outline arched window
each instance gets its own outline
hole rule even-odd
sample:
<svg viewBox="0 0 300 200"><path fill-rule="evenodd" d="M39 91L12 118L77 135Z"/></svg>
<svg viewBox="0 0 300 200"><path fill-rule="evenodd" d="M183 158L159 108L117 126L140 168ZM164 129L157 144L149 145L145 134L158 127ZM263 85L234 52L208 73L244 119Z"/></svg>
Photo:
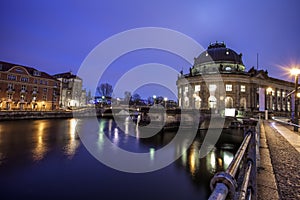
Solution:
<svg viewBox="0 0 300 200"><path fill-rule="evenodd" d="M233 98L231 97L226 97L225 100L225 108L233 108Z"/></svg>
<svg viewBox="0 0 300 200"><path fill-rule="evenodd" d="M188 108L189 106L189 98L188 97L184 97L184 108Z"/></svg>
<svg viewBox="0 0 300 200"><path fill-rule="evenodd" d="M196 109L200 109L201 107L201 98L198 96L196 96L195 101L195 107Z"/></svg>
<svg viewBox="0 0 300 200"><path fill-rule="evenodd" d="M246 108L246 98L244 97L240 99L240 107L245 110L246 110L247 106Z"/></svg>
<svg viewBox="0 0 300 200"><path fill-rule="evenodd" d="M215 109L217 105L217 100L215 96L211 96L208 98L208 102L209 108Z"/></svg>

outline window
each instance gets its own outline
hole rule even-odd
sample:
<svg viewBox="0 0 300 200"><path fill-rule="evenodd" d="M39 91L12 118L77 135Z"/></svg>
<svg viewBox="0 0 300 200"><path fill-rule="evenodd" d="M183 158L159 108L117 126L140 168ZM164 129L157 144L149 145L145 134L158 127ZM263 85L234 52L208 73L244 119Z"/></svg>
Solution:
<svg viewBox="0 0 300 200"><path fill-rule="evenodd" d="M195 85L195 92L199 92L200 90L200 85Z"/></svg>
<svg viewBox="0 0 300 200"><path fill-rule="evenodd" d="M279 89L277 92L277 97L280 97L281 95L281 93Z"/></svg>
<svg viewBox="0 0 300 200"><path fill-rule="evenodd" d="M184 92L187 93L188 91L188 87L186 85Z"/></svg>
<svg viewBox="0 0 300 200"><path fill-rule="evenodd" d="M43 88L43 92L46 93L47 93L48 89L47 88Z"/></svg>
<svg viewBox="0 0 300 200"><path fill-rule="evenodd" d="M282 94L283 99L286 95L286 92L284 90L282 93Z"/></svg>
<svg viewBox="0 0 300 200"><path fill-rule="evenodd" d="M43 99L45 102L47 99L47 98L44 94Z"/></svg>
<svg viewBox="0 0 300 200"><path fill-rule="evenodd" d="M19 73L23 73L23 70L18 68L14 70L16 71L15 72Z"/></svg>
<svg viewBox="0 0 300 200"><path fill-rule="evenodd" d="M246 86L245 85L241 85L240 91L243 92L247 91L246 90Z"/></svg>
<svg viewBox="0 0 300 200"><path fill-rule="evenodd" d="M36 71L36 69L33 73L34 76L41 76L41 72L40 71Z"/></svg>
<svg viewBox="0 0 300 200"><path fill-rule="evenodd" d="M36 79L34 79L34 84L37 84L38 82L38 80Z"/></svg>
<svg viewBox="0 0 300 200"><path fill-rule="evenodd" d="M13 95L10 93L7 94L7 99L11 99L9 100L13 99Z"/></svg>
<svg viewBox="0 0 300 200"><path fill-rule="evenodd" d="M232 85L230 84L226 84L226 89L225 87L226 91L232 91Z"/></svg>
<svg viewBox="0 0 300 200"><path fill-rule="evenodd" d="M43 84L43 80L40 80L40 84Z"/></svg>
<svg viewBox="0 0 300 200"><path fill-rule="evenodd" d="M179 94L181 94L182 90L183 89L179 88Z"/></svg>
<svg viewBox="0 0 300 200"><path fill-rule="evenodd" d="M24 91L26 90L26 85L21 85L21 90L25 90Z"/></svg>
<svg viewBox="0 0 300 200"><path fill-rule="evenodd" d="M16 76L14 75L8 75L7 79L10 80L16 80Z"/></svg>
<svg viewBox="0 0 300 200"><path fill-rule="evenodd" d="M13 84L12 83L8 83L8 89L12 89L11 90L13 89Z"/></svg>
<svg viewBox="0 0 300 200"><path fill-rule="evenodd" d="M21 77L21 81L24 82L28 82L30 80L26 77Z"/></svg>
<svg viewBox="0 0 300 200"><path fill-rule="evenodd" d="M33 91L36 91L37 93L38 90L39 89L35 86L34 85Z"/></svg>
<svg viewBox="0 0 300 200"><path fill-rule="evenodd" d="M210 84L209 87L209 91L212 92L216 90L217 86L214 84Z"/></svg>
<svg viewBox="0 0 300 200"><path fill-rule="evenodd" d="M21 100L25 100L25 96L23 95L21 95L20 98Z"/></svg>

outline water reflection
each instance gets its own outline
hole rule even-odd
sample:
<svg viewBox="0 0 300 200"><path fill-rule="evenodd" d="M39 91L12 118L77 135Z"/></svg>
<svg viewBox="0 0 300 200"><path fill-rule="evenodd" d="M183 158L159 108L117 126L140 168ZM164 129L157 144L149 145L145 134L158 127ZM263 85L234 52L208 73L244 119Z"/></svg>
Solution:
<svg viewBox="0 0 300 200"><path fill-rule="evenodd" d="M153 173L141 174L131 174L118 172L100 164L83 148L79 148L81 143L75 131L82 128L82 133L90 134L89 129L94 128L96 132L92 132L91 137L99 147L104 149L107 145L105 137L122 149L132 152L149 153L149 163L156 163L160 157L157 150L169 144L176 135L176 131L160 133L148 138L139 138L139 129L130 122L122 128L118 127L112 119L99 119L99 123L94 127L90 126L91 121L87 119L76 120L72 119L58 120L32 120L0 123L0 159L5 155L5 163L0 164L0 175L2 192L9 196L14 195L13 191L17 189L21 196L25 196L34 188L39 188L37 197L49 194L49 187L57 186L52 198L57 200L62 192L71 198L82 198L87 194L109 197L113 199L123 198L124 194L131 198L143 198L147 194L148 199L163 199L167 196L171 199L184 199L188 193L190 199L207 199L209 191L209 183L215 172L226 170L239 144L231 144L225 145L221 137L220 145L216 145L206 157L200 158L200 150L205 134L204 132L198 133L191 146L187 148L187 143L184 139L179 143L175 144L167 154L171 156L181 154L181 157L167 167ZM132 188L139 188L138 192L132 195ZM149 194L149 187L153 188L155 192ZM122 192L116 192L115 188L122 188ZM33 181L31 185L27 184L31 177ZM43 162L32 162L37 161L43 160ZM74 177L78 180L74 182ZM175 191L173 186L177 187Z"/></svg>
<svg viewBox="0 0 300 200"><path fill-rule="evenodd" d="M76 128L78 120L76 119L70 119L69 122L69 130L68 134L69 138L68 137L68 142L64 148L64 152L66 156L67 155L69 159L72 159L76 152L76 149L79 147L80 143L79 139L77 135Z"/></svg>
<svg viewBox="0 0 300 200"><path fill-rule="evenodd" d="M36 145L34 149L32 151L32 157L34 161L38 161L43 159L48 149L48 144L45 142L43 141L45 140L44 135L44 131L46 127L46 122L44 121L40 121L35 124L37 131L37 132L33 137L34 142L35 140Z"/></svg>

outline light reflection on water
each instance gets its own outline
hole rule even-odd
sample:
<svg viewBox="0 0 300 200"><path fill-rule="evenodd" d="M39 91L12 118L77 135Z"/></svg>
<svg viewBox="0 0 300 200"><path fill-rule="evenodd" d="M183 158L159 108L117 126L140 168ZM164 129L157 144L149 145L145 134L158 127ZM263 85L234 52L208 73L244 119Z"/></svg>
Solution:
<svg viewBox="0 0 300 200"><path fill-rule="evenodd" d="M149 189L141 187L140 189L140 185L147 185L156 188L156 192L150 195L148 199L165 199L166 195L171 198L175 199L181 195L186 196L181 192L191 195L191 199L200 199L201 196L207 197L210 192L209 187L209 182L214 173L218 171L226 170L233 157L238 145L232 144L217 146L204 158L199 158L199 153L203 139L202 133L198 134L191 146L186 151L185 146L187 141L183 141L173 149L175 155L179 153L183 155L171 165L161 170L156 172L138 175L132 175L118 172L100 164L86 151L78 136L77 130L90 120L88 119L62 119L58 120L34 120L10 122L0 122L0 179L9 184L0 184L3 189L2 191L7 191L6 195L17 195L18 193L22 196L26 195L28 191L33 191L41 195L48 191L48 187L55 184L59 188L63 188L67 197L80 197L88 191L93 195L108 197L116 192L113 188L125 188L121 190L129 195L132 186L126 186L129 180L134 187L139 187L139 191L136 195L140 195L139 198L144 198L143 194ZM108 137L111 142L126 150L136 152L145 152L149 153L149 160L154 162L156 158L156 150L161 148L169 143L173 138L175 133L170 131L163 134L157 134L150 138L139 138L140 130L131 123L124 122L123 130L116 126L115 122L111 119L100 119L95 136L95 141L100 149L105 147L105 142L104 137ZM75 176L80 187L75 190L67 186L74 184ZM40 188L40 191L32 190L27 183L28 179L33 180L32 187ZM57 194L53 192L53 197L58 197L63 190L57 189ZM48 176L58 177L53 184ZM166 186L175 184L178 189L168 188ZM165 193L165 195L155 197L155 193ZM85 185L79 184L82 180L88 180ZM17 191L14 193L10 193L13 189ZM40 181L34 182L35 178ZM64 175L69 173L69 177ZM184 188L182 191L178 188ZM91 188L95 189L91 192ZM99 190L95 188L103 188ZM136 197L132 194L132 198ZM123 198L120 194L119 198Z"/></svg>
<svg viewBox="0 0 300 200"><path fill-rule="evenodd" d="M39 122L34 124L34 129L37 129L37 131L35 135L34 134L33 139L36 144L35 148L32 151L32 158L34 161L38 161L43 159L46 153L48 148L47 147L48 144L45 142L43 141L45 140L44 136L44 132L46 128L47 125L45 121L41 121Z"/></svg>
<svg viewBox="0 0 300 200"><path fill-rule="evenodd" d="M75 154L76 152L76 150L79 146L80 145L80 141L77 134L76 129L77 121L79 120L75 119L70 119L69 122L69 138L66 139L69 141L66 145L65 144L64 151L65 155L67 155L70 160Z"/></svg>

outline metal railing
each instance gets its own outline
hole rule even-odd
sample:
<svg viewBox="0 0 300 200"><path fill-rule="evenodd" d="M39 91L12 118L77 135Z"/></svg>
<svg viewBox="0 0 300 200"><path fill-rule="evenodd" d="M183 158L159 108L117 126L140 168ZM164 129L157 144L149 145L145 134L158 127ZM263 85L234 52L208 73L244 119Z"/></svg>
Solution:
<svg viewBox="0 0 300 200"><path fill-rule="evenodd" d="M225 200L228 195L230 199L237 199L241 200L248 199L256 199L253 194L256 186L255 182L256 168L256 144L257 142L256 131L252 129L247 131L245 135L244 139L235 156L229 166L225 172L219 172L215 174L211 181L210 186L213 191L208 200ZM237 175L244 178L239 188L236 180ZM242 164L247 164L245 169L242 173L241 167ZM244 159L247 162L243 162ZM237 191L238 187L240 191ZM241 171L239 174L238 171Z"/></svg>

